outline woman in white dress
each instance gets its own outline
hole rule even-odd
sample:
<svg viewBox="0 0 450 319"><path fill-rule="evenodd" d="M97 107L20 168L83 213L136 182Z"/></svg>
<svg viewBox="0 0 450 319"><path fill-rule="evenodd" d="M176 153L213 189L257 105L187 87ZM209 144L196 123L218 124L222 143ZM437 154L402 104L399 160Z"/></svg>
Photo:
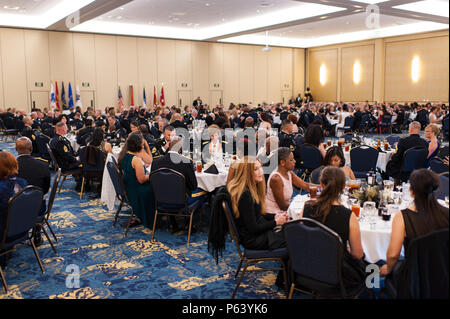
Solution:
<svg viewBox="0 0 450 319"><path fill-rule="evenodd" d="M342 135L341 131L337 129L340 128L341 128L345 126L345 120L350 114L348 110L348 107L345 103L342 107L342 111L339 114L339 122L336 126L336 136L338 137Z"/></svg>

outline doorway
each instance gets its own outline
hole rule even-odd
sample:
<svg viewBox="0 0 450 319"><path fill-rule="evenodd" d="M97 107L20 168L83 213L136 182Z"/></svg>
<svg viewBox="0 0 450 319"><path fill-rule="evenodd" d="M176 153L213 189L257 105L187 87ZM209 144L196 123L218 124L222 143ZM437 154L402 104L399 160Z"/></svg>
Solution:
<svg viewBox="0 0 450 319"><path fill-rule="evenodd" d="M212 108L216 107L218 105L222 105L223 103L223 91L210 91L210 95L209 104Z"/></svg>
<svg viewBox="0 0 450 319"><path fill-rule="evenodd" d="M178 107L180 107L183 113L185 105L192 105L192 91L178 91Z"/></svg>
<svg viewBox="0 0 450 319"><path fill-rule="evenodd" d="M82 91L81 90L80 95L82 106L82 110L84 110L88 107L92 107L95 111L96 108L95 103L95 92L93 91ZM76 102L74 99L74 101L76 107Z"/></svg>
<svg viewBox="0 0 450 319"><path fill-rule="evenodd" d="M290 98L291 100L292 95L292 91L288 90L282 90L281 95L282 93L282 101L283 105L288 105L289 103Z"/></svg>

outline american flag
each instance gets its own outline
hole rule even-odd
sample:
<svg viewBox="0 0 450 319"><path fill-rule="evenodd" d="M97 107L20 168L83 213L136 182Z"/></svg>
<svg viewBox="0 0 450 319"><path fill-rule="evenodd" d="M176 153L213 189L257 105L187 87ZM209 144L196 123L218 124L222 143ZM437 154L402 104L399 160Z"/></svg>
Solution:
<svg viewBox="0 0 450 319"><path fill-rule="evenodd" d="M119 85L118 92L118 106L119 110L122 110L123 106L123 98L120 87Z"/></svg>

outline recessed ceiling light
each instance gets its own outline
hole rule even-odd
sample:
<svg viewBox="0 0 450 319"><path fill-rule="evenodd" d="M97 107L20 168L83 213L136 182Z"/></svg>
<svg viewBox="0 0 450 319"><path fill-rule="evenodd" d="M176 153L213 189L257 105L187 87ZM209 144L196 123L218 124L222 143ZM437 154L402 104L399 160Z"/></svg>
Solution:
<svg viewBox="0 0 450 319"><path fill-rule="evenodd" d="M210 4L209 3L205 3L205 6L210 6Z"/></svg>
<svg viewBox="0 0 450 319"><path fill-rule="evenodd" d="M323 16L321 17L319 18L321 19L325 19L329 16Z"/></svg>
<svg viewBox="0 0 450 319"><path fill-rule="evenodd" d="M21 8L18 6L10 6L6 5L2 8L9 10L18 10Z"/></svg>
<svg viewBox="0 0 450 319"><path fill-rule="evenodd" d="M124 8L122 7L118 8L121 10L124 10Z"/></svg>

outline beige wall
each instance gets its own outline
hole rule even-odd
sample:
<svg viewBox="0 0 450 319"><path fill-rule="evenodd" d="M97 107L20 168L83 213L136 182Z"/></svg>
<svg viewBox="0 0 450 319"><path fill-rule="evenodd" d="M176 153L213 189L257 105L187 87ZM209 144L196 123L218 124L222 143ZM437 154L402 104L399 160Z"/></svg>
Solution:
<svg viewBox="0 0 450 319"><path fill-rule="evenodd" d="M449 70L449 36L448 31L440 31L413 35L378 39L307 49L307 55L308 81L313 95L316 101L339 101L356 102L360 101L399 102L424 101L448 102ZM411 79L411 68L412 60L415 55L419 56L421 62L420 79L416 84ZM361 64L361 81L358 85L353 82L353 64L358 60ZM328 76L326 85L322 86L319 82L319 69L322 64L326 64Z"/></svg>
<svg viewBox="0 0 450 319"><path fill-rule="evenodd" d="M199 96L208 104L213 97L222 96L223 105L231 103L244 103L281 102L285 95L296 95L304 92L304 54L305 50L275 47L269 52L261 52L262 46L243 45L107 35L0 28L0 108L13 107L29 111L32 103L32 97L50 92L50 85L57 80L60 93L63 80L67 94L69 81L75 94L75 87L79 85L82 97L93 94L97 109L117 105L117 92L120 85L125 105L129 100L129 85L134 85L134 105L142 105L142 91L145 86L148 104L153 101L153 87L156 86L158 100L160 95L161 86L164 82L166 105L178 105L179 98L189 96L193 99ZM34 82L43 82L43 87L36 87ZM83 87L82 82L88 82L90 87ZM85 108L90 101L82 101ZM42 107L49 105L36 105Z"/></svg>

